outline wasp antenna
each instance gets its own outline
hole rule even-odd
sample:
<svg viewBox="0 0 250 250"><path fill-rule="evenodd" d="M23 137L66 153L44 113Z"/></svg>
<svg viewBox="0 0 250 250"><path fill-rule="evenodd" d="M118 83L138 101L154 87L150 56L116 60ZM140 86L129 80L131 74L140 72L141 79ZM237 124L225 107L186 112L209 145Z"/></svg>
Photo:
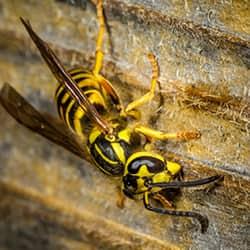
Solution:
<svg viewBox="0 0 250 250"><path fill-rule="evenodd" d="M25 26L29 25L30 27L30 23L28 19L26 21L23 17L19 17L21 21Z"/></svg>
<svg viewBox="0 0 250 250"><path fill-rule="evenodd" d="M166 183L168 182L163 182L153 183L149 180L145 182L145 186L152 188L153 187L171 188L178 188L189 187L193 187L207 184L215 181L222 178L223 177L219 175L215 175L210 177L196 180L183 182L181 181L172 182Z"/></svg>
<svg viewBox="0 0 250 250"><path fill-rule="evenodd" d="M206 233L207 230L209 225L209 221L207 217L198 213L189 211L188 213L190 213L190 214L189 218L190 217L196 218L199 222L201 226L201 233Z"/></svg>
<svg viewBox="0 0 250 250"><path fill-rule="evenodd" d="M205 233L206 232L209 225L209 222L207 217L200 214L196 212L190 211L171 210L159 207L155 207L151 205L149 199L149 195L146 193L143 198L143 200L145 208L153 212L155 212L161 214L176 216L186 217L190 217L198 220L201 226L201 233Z"/></svg>

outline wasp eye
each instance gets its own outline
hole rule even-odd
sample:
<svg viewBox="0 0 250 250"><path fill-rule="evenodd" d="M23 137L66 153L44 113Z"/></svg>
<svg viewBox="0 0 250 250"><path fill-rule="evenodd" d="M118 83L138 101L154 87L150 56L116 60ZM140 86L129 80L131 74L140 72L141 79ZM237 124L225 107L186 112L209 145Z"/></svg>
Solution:
<svg viewBox="0 0 250 250"><path fill-rule="evenodd" d="M125 189L133 191L131 190L134 190L134 192L137 188L137 181L138 177L137 176L127 175L123 177L123 181Z"/></svg>
<svg viewBox="0 0 250 250"><path fill-rule="evenodd" d="M126 196L132 199L133 199L133 198L136 193L138 186L137 181L138 177L137 176L129 175L129 174L123 177L123 191Z"/></svg>

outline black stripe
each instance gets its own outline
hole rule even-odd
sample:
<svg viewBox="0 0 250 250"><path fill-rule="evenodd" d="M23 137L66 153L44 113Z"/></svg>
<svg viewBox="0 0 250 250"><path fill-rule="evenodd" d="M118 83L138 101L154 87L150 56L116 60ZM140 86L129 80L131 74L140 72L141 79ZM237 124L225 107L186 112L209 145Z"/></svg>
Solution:
<svg viewBox="0 0 250 250"><path fill-rule="evenodd" d="M86 85L88 86L84 86L80 88L83 92L86 96L86 92L90 90L96 90L101 93L99 89L91 85Z"/></svg>
<svg viewBox="0 0 250 250"><path fill-rule="evenodd" d="M131 145L126 142L127 141L121 140L120 139L119 143L123 149L123 152L124 150L126 161L128 158L132 153L132 149Z"/></svg>
<svg viewBox="0 0 250 250"><path fill-rule="evenodd" d="M69 97L66 101L65 103L59 103L61 104L57 106L62 106L64 117L65 121L66 119L66 112L67 108L73 99L70 95ZM69 121L71 121L71 123L74 117L74 112L75 112L73 108L74 107L75 109L78 105L79 107L79 104L75 102L71 108L68 113L69 113ZM87 98L93 93L88 93L90 94L84 94L88 97ZM62 93L64 91L63 89ZM74 128L74 126L71 127ZM61 94L60 95L61 97Z"/></svg>
<svg viewBox="0 0 250 250"><path fill-rule="evenodd" d="M66 90L63 86L63 89L60 93L57 98L57 103L61 104L62 102L62 100L65 94L66 94Z"/></svg>
<svg viewBox="0 0 250 250"><path fill-rule="evenodd" d="M95 84L97 84L98 83L98 85L99 87L99 83L94 81L95 80L92 80L92 79L87 77L88 78L80 77L82 78L75 79L73 78L77 85L79 86L83 81L87 79L89 80L89 79L91 80L93 81L93 85L90 81L90 83L88 83L88 85L80 87L80 88L83 92L84 93L89 90L96 90L98 91L102 94L100 91L100 88L95 86Z"/></svg>
<svg viewBox="0 0 250 250"><path fill-rule="evenodd" d="M112 165L105 161L99 154L96 150L94 144L90 145L90 152L96 163L96 165L100 168L98 169L102 170L106 175L107 173L113 176L120 176L122 175L124 170L124 165L120 162L115 163L117 164L112 164Z"/></svg>
<svg viewBox="0 0 250 250"><path fill-rule="evenodd" d="M60 115L60 107L62 104L62 99L63 97L66 93L66 91L64 87L63 89L60 93L56 99L58 112Z"/></svg>
<svg viewBox="0 0 250 250"><path fill-rule="evenodd" d="M78 103L75 102L71 108L68 114L69 115L69 119L70 127L74 129L75 131L74 123L74 119L75 113L78 107L79 107Z"/></svg>
<svg viewBox="0 0 250 250"><path fill-rule="evenodd" d="M74 79L76 78L72 77L74 81L78 84L83 81L87 79L91 79L87 77L82 77ZM77 76L77 75L76 74L76 76Z"/></svg>
<svg viewBox="0 0 250 250"><path fill-rule="evenodd" d="M95 107L99 114L103 114L105 110L105 108L102 104L94 102L91 102ZM89 98L92 94L96 94L94 93L90 93L92 92L85 94L89 100ZM92 87L91 91L93 89Z"/></svg>
<svg viewBox="0 0 250 250"><path fill-rule="evenodd" d="M75 101L73 105L70 109L68 113L68 118L70 127L75 130L74 123L75 116L75 112L76 112L79 106L80 105L76 102ZM71 96L69 96L69 97L64 104L62 103L58 104L58 109L60 105L61 107L62 105L64 119L66 120L66 111L68 107L68 106L71 102L73 100ZM103 105L101 105L98 103L93 103L93 104L96 108L100 114L101 114L105 113L105 109ZM85 114L80 120L83 125L91 121L88 120ZM87 95L86 93L87 98L92 95L92 93L88 93Z"/></svg>
<svg viewBox="0 0 250 250"><path fill-rule="evenodd" d="M73 69L68 71L70 72L68 72L72 78L75 76L77 76L79 74L83 74L88 73L86 74L91 74L91 72L84 70L79 68L81 70L79 71L74 73L70 73L76 70L78 70L78 68L77 68Z"/></svg>
<svg viewBox="0 0 250 250"><path fill-rule="evenodd" d="M69 97L63 105L61 102L61 106L63 110L63 115L66 122L66 111L69 105L72 100L72 98L70 95Z"/></svg>
<svg viewBox="0 0 250 250"><path fill-rule="evenodd" d="M102 134L96 139L95 143L100 149L105 156L112 161L118 161L118 162L120 161L112 147L110 142L105 139L103 134Z"/></svg>

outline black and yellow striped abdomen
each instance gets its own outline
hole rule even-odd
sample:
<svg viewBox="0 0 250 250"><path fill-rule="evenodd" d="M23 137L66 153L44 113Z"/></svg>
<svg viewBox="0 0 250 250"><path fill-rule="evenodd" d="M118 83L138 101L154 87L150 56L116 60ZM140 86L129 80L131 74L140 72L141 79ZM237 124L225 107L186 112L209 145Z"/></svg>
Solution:
<svg viewBox="0 0 250 250"><path fill-rule="evenodd" d="M68 127L69 127L79 135L82 136L84 132L84 128L86 124L86 116L84 111L78 104L70 95L67 91L64 86L60 85L56 88L55 99L56 99L58 112L62 120L64 120ZM75 82L80 88L87 97L90 102L94 105L100 114L104 114L108 107L107 95L106 95L104 90L99 83L97 79L92 72L85 70L81 68L77 68L71 70L68 72L72 78Z"/></svg>

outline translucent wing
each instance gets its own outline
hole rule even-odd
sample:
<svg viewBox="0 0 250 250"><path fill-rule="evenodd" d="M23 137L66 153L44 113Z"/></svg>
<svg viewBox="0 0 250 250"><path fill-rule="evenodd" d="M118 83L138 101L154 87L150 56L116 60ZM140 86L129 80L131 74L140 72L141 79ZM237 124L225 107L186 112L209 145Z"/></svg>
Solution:
<svg viewBox="0 0 250 250"><path fill-rule="evenodd" d="M6 83L2 88L0 92L0 102L1 104L11 116L24 126L41 135L53 142L65 148L76 155L89 161L90 161L88 154L85 148L78 138L63 124L60 120L53 117L48 114L42 113L38 111L30 104L12 87Z"/></svg>
<svg viewBox="0 0 250 250"><path fill-rule="evenodd" d="M56 78L60 84L64 85L67 89L70 94L77 102L82 108L85 112L89 119L96 124L106 133L111 133L112 129L109 125L106 120L103 119L97 111L94 105L90 103L88 99L81 90L68 73L64 68L60 61L52 50L47 43L40 38L35 32L32 28L31 24L27 20L26 22L22 17L21 20L31 38L39 50L41 55Z"/></svg>

